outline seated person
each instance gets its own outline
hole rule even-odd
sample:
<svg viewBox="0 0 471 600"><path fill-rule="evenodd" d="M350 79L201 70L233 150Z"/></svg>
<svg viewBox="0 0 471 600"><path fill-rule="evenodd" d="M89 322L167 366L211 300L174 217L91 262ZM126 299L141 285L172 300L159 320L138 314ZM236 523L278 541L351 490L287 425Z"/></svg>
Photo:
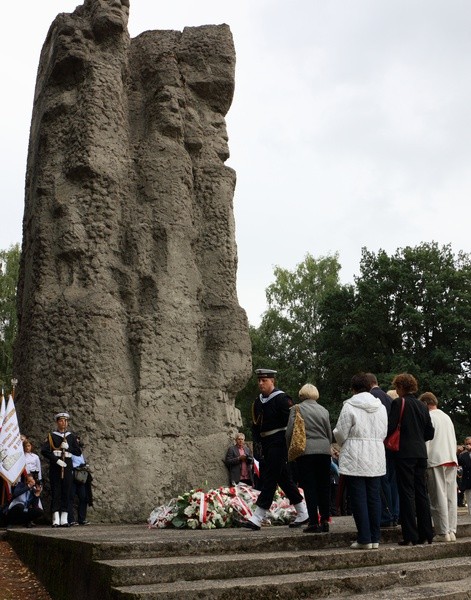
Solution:
<svg viewBox="0 0 471 600"><path fill-rule="evenodd" d="M229 484L232 485L240 483L244 483L253 487L253 471L252 473L253 457L249 448L245 443L245 434L238 432L235 437L236 444L230 447L227 452L226 457L224 462L229 470Z"/></svg>
<svg viewBox="0 0 471 600"><path fill-rule="evenodd" d="M20 524L30 527L34 526L33 521L43 515L43 511L40 507L40 503L41 485L36 482L33 474L27 474L25 482L20 482L12 488L12 499L8 507L6 518L7 525Z"/></svg>

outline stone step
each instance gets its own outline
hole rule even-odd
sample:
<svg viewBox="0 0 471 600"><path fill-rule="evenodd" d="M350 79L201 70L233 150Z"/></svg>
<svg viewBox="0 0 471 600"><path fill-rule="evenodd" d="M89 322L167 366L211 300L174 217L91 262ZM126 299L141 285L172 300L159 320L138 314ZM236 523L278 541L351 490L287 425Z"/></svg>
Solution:
<svg viewBox="0 0 471 600"><path fill-rule="evenodd" d="M142 525L98 525L87 528L54 529L49 527L36 529L14 528L7 531L7 539L20 557L38 576L55 600L149 600L160 598L241 598L343 598L355 595L363 600L370 593L388 592L388 599L411 598L407 589L431 586L430 593L424 588L422 597L437 598L452 598L454 580L459 581L462 575L468 576L471 551L471 518L460 516L456 542L403 548L396 543L401 536L400 529L383 531L379 550L352 551L349 546L356 534L352 517L336 517L329 534L312 535L284 527L267 527L257 532L242 529L204 530L150 530ZM457 587L460 591L460 600L471 600L470 594Z"/></svg>
<svg viewBox="0 0 471 600"><path fill-rule="evenodd" d="M381 545L378 550L367 550L355 551L347 547L275 552L228 553L209 556L205 555L193 556L118 559L95 562L94 567L99 575L115 587L130 585L146 585L156 583L168 583L181 580L216 579L229 579L236 573L247 573L252 577L354 568L398 563L417 560L433 560L471 555L471 538L460 538L457 542L450 544L438 543L430 545L404 548L397 545Z"/></svg>
<svg viewBox="0 0 471 600"><path fill-rule="evenodd" d="M463 579L441 582L437 582L411 587L405 587L401 586L385 590L378 590L368 593L353 594L349 597L365 600L422 600L426 599L431 600L471 600L471 577L464 577ZM329 596L329 600L344 600L345 596ZM309 600L309 598L304 599Z"/></svg>
<svg viewBox="0 0 471 600"><path fill-rule="evenodd" d="M300 551L327 548L346 548L356 537L352 517L341 517L339 527L335 519L330 533L317 535L304 534L301 529L290 529L286 527L268 527L256 532L245 529L196 530L144 530L140 529L138 536L132 530L129 536L123 535L117 527L95 527L87 532L73 530L67 534L86 543L88 535L92 539L99 535L100 529L107 530L107 541L114 535L114 541L93 543L91 553L94 560L102 560L135 558L225 554L230 553L255 553L267 551ZM393 543L401 539L401 532L399 528L382 530L382 543ZM471 537L471 522L460 524L457 536L461 538ZM348 523L349 531L345 531L345 523Z"/></svg>
<svg viewBox="0 0 471 600"><path fill-rule="evenodd" d="M222 599L241 600L251 599L255 596L259 600L271 599L284 600L297 600L301 598L345 598L356 594L364 598L366 594L382 590L390 590L396 587L410 587L433 583L454 582L469 572L471 565L471 557L467 557L437 559L433 561L408 562L341 569L335 568L330 570L266 576L251 576L250 572L242 573L238 572L236 578L192 581L178 581L145 585L136 585L112 588L110 600L182 600Z"/></svg>
<svg viewBox="0 0 471 600"><path fill-rule="evenodd" d="M128 558L209 555L231 553L262 552L269 548L273 551L296 551L309 550L313 548L322 548L343 547L349 544L355 537L354 532L335 532L319 535L311 535L303 534L301 530L295 530L284 527L268 527L256 532L245 529L219 530L213 531L163 530L151 531L146 538L137 543L131 544L126 540L105 544L97 544L93 551L93 558L97 560ZM383 531L383 538L385 543L400 540L400 529ZM179 535L179 543L176 543L175 535Z"/></svg>

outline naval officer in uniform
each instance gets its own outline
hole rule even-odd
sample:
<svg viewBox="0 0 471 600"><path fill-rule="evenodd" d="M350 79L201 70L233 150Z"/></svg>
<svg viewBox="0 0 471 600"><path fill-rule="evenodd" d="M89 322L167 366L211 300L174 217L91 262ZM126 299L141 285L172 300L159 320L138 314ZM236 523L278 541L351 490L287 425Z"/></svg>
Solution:
<svg viewBox="0 0 471 600"><path fill-rule="evenodd" d="M290 527L298 527L308 521L308 515L306 505L303 498L289 473L287 465L287 448L285 434L289 416L290 408L293 404L291 398L281 390L275 387L275 381L276 371L269 369L256 369L260 393L253 405L252 409L254 441L260 441L262 446L264 461L261 491L256 503L257 507L254 514L241 525L254 530L259 530L262 522L273 501L277 485L282 489L296 510L297 514Z"/></svg>
<svg viewBox="0 0 471 600"><path fill-rule="evenodd" d="M72 464L72 455L80 456L82 452L74 433L67 430L70 416L66 411L55 414L56 430L49 433L41 448L41 453L49 462L49 476L51 488L52 527L68 527L68 516L69 508L72 498L73 471Z"/></svg>

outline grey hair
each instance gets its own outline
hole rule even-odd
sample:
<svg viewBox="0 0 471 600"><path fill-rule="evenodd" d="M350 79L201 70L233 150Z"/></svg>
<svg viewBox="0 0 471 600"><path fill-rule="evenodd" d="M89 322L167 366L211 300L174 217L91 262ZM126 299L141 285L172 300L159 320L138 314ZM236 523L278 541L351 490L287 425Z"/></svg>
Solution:
<svg viewBox="0 0 471 600"><path fill-rule="evenodd" d="M306 383L308 384L303 385L299 391L298 396L303 400L307 399L318 400L319 396L319 393L317 387L310 383Z"/></svg>

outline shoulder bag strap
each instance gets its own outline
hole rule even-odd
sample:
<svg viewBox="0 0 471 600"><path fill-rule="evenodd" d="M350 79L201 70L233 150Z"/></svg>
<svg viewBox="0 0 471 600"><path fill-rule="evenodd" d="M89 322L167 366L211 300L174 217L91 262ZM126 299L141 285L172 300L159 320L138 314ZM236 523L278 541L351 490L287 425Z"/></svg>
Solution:
<svg viewBox="0 0 471 600"><path fill-rule="evenodd" d="M400 429L405 405L405 400L403 396L402 398L401 409L399 419L397 428Z"/></svg>

